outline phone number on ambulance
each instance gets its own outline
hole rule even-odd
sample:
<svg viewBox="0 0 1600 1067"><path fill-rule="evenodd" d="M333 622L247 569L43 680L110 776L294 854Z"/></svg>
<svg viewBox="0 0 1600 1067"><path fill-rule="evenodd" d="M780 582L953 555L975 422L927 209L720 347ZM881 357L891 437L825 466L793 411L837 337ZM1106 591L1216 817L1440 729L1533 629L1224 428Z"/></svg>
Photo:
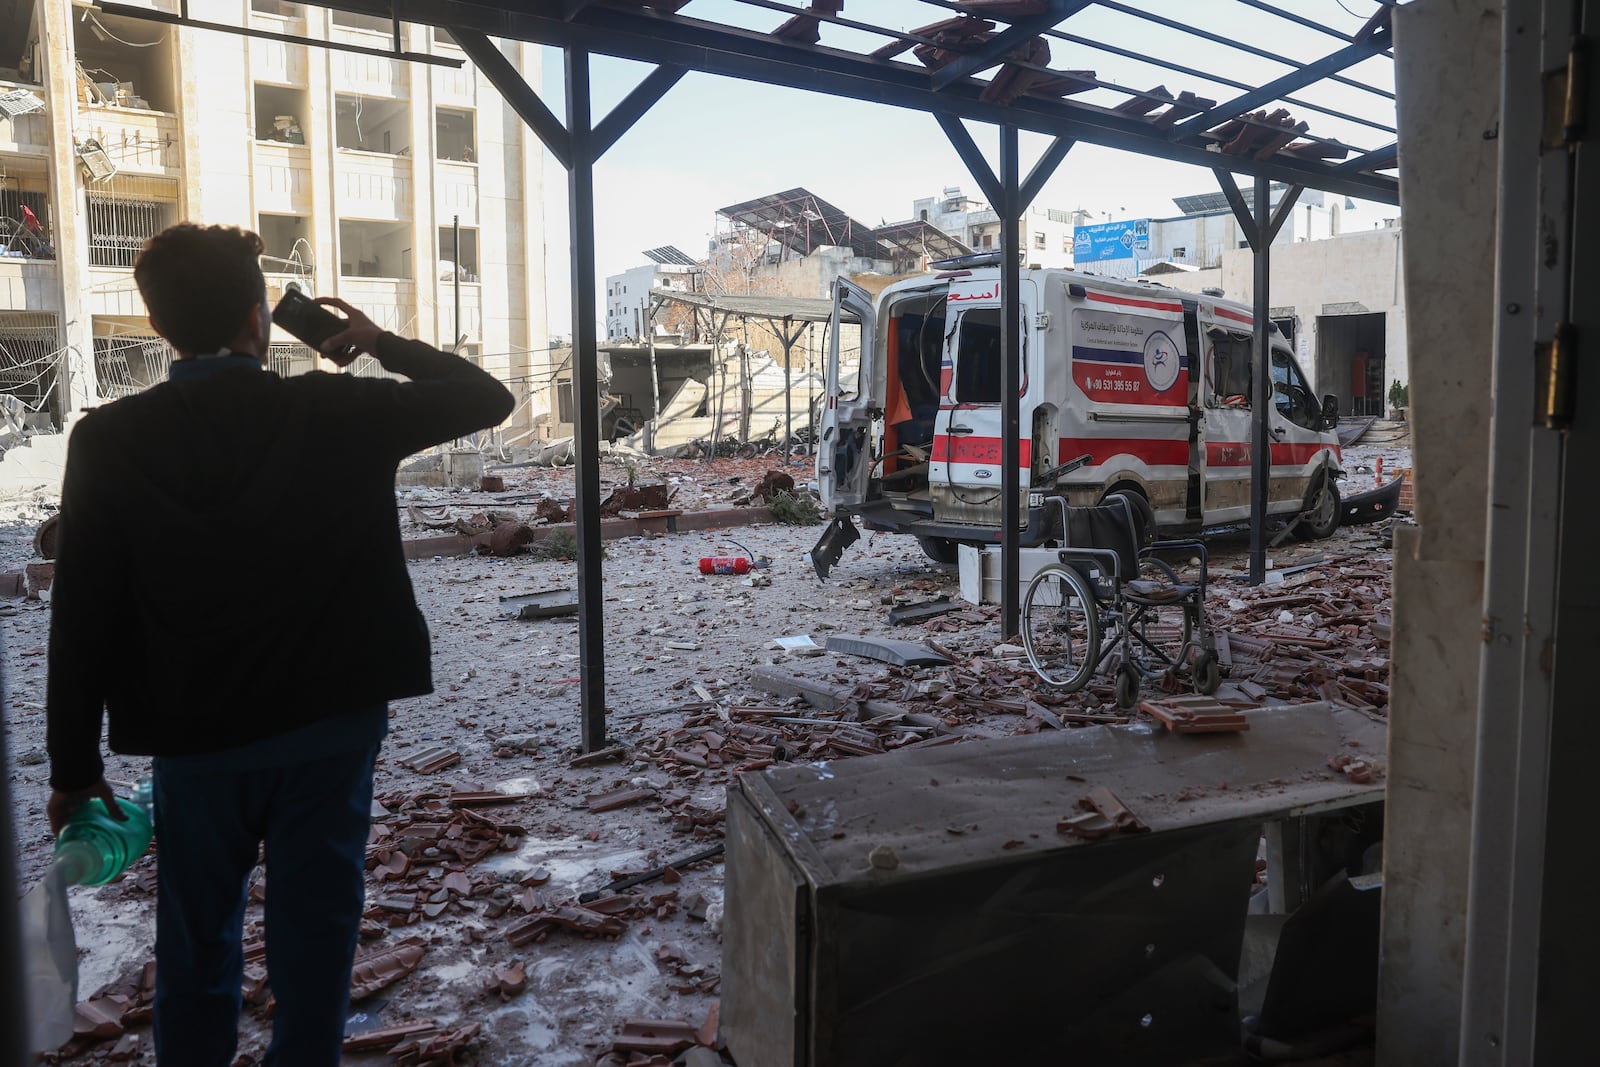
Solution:
<svg viewBox="0 0 1600 1067"><path fill-rule="evenodd" d="M1127 391L1138 392L1140 383L1136 380L1110 379L1091 379L1087 381L1087 388L1092 391Z"/></svg>

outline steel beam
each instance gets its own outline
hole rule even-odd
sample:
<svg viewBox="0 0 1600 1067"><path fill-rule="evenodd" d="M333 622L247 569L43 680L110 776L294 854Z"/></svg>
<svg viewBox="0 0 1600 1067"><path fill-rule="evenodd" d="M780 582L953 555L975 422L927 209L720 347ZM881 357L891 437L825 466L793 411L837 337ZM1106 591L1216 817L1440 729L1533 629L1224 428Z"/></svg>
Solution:
<svg viewBox="0 0 1600 1067"><path fill-rule="evenodd" d="M1019 194L1019 214L1030 206L1040 193L1043 187L1076 142L1067 137L1057 137L1030 170L1029 174L1021 183Z"/></svg>
<svg viewBox="0 0 1600 1067"><path fill-rule="evenodd" d="M574 381L573 393L576 530L578 545L577 574L579 597L579 668L583 750L587 753L606 746L604 611L600 503L596 269L594 243L593 141L589 55L571 48L564 55L567 127L572 150L568 179Z"/></svg>
<svg viewBox="0 0 1600 1067"><path fill-rule="evenodd" d="M1254 261L1253 321L1254 329L1254 379L1249 584L1258 586L1265 581L1265 532L1271 471L1269 420L1272 395L1270 334L1270 257L1272 220L1270 216L1270 184L1266 175L1256 175L1254 190L1254 224L1257 240L1253 249Z"/></svg>
<svg viewBox="0 0 1600 1067"><path fill-rule="evenodd" d="M1259 232L1251 207L1244 197L1231 172L1215 168L1213 171L1241 229L1252 250L1257 249L1260 243Z"/></svg>
<svg viewBox="0 0 1600 1067"><path fill-rule="evenodd" d="M990 203L999 204L1004 195L1001 184L960 118L950 114L940 112L933 114L952 145Z"/></svg>
<svg viewBox="0 0 1600 1067"><path fill-rule="evenodd" d="M1303 190L1302 186L1295 185L1286 189L1271 217L1267 226L1266 233L1263 243L1269 245L1275 240L1282 227L1287 220Z"/></svg>
<svg viewBox="0 0 1600 1067"><path fill-rule="evenodd" d="M645 77L624 99L617 103L601 122L596 125L593 136L594 158L598 159L687 73L686 68L675 66L659 66Z"/></svg>
<svg viewBox="0 0 1600 1067"><path fill-rule="evenodd" d="M543 102L522 76L484 33L464 27L450 26L449 31L474 64L491 82L507 102L536 134L562 167L570 170L573 165L572 140L569 132Z"/></svg>
<svg viewBox="0 0 1600 1067"><path fill-rule="evenodd" d="M1247 90L1252 87L1244 82L1158 57L1119 47L1100 41L1054 29L1045 35L1087 48L1139 62L1165 70L1180 73L1240 90ZM1393 135L1397 132L1395 127L1287 95L1282 101L1303 110L1353 123Z"/></svg>
<svg viewBox="0 0 1600 1067"><path fill-rule="evenodd" d="M1261 48L1172 19L1134 8L1114 0L1099 0L1100 6L1156 25L1160 25L1222 46L1239 50L1267 60L1294 67L1300 67L1299 63ZM1330 80L1394 101L1395 97L1393 93L1335 73L1328 76Z"/></svg>
<svg viewBox="0 0 1600 1067"><path fill-rule="evenodd" d="M1146 120L1085 103L1025 96L1004 104L982 101L983 84L963 81L937 93L929 88L925 69L841 50L774 39L769 35L678 16L660 16L647 11L587 10L570 23L528 6L512 9L490 6L478 0L395 0L410 21L458 25L501 36L650 63L674 65L735 78L1004 125L1206 167L1219 165L1218 155L1199 143L1172 143ZM1266 173L1273 178L1335 193L1394 204L1399 196L1395 179L1376 175L1339 175L1325 163L1278 154L1263 160L1227 157L1227 166L1246 174Z"/></svg>
<svg viewBox="0 0 1600 1067"><path fill-rule="evenodd" d="M1281 99L1287 93L1304 87L1367 59L1387 48L1392 38L1392 32L1381 28L1369 41L1350 45L1217 106L1197 116L1179 122L1167 133L1170 140L1181 140L1253 111L1264 104Z"/></svg>
<svg viewBox="0 0 1600 1067"><path fill-rule="evenodd" d="M1037 36L1092 4L1095 0L1052 0L1046 13L1019 18L1002 31L951 63L933 72L929 81L935 90L942 90L1004 60L1005 56L1030 38Z"/></svg>
<svg viewBox="0 0 1600 1067"><path fill-rule="evenodd" d="M1358 173L1398 165L1398 143L1394 142L1336 164L1334 168L1337 173Z"/></svg>
<svg viewBox="0 0 1600 1067"><path fill-rule="evenodd" d="M1000 184L1002 192L1001 345L1004 363L1001 376L1003 425L1002 434L1001 522L1002 526L1002 587L1001 606L1002 638L1007 641L1019 633L1020 524L1022 507L1020 477L1021 310L1020 305L1021 216L1023 210L1019 178L1018 129L1007 124L1000 129Z"/></svg>

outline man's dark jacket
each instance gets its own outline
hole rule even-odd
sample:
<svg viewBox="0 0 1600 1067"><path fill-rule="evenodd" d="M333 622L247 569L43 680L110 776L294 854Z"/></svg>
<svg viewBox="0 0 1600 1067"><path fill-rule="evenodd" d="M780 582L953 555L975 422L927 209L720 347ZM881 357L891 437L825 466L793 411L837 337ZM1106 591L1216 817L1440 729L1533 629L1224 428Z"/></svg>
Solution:
<svg viewBox="0 0 1600 1067"><path fill-rule="evenodd" d="M104 708L110 749L126 754L173 755L218 751L431 689L429 638L406 572L393 489L398 462L418 450L500 423L515 404L506 388L478 367L420 342L383 334L376 348L382 366L410 381L315 373L286 378L250 365L159 385L86 414L73 429L64 479L49 651L48 741L54 789L75 790L94 784L102 775L99 741Z"/></svg>

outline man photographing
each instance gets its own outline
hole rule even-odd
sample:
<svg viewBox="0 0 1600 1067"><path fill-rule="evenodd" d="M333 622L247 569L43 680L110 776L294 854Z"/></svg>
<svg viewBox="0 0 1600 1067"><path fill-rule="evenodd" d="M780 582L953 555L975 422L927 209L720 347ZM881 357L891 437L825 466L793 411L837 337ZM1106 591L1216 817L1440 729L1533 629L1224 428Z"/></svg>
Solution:
<svg viewBox="0 0 1600 1067"><path fill-rule="evenodd" d="M84 415L73 432L64 479L49 651L48 710L52 831L91 797L110 797L99 750L103 716L113 752L153 756L158 860L156 1050L161 1067L231 1064L236 1050L243 962L241 936L248 877L265 846L267 967L276 1005L267 1065L333 1065L339 1062L359 920L375 758L387 730L389 701L432 692L429 637L407 574L392 486L399 461L416 451L498 424L515 405L505 386L463 359L386 332L342 300L319 300L343 312L348 324L321 345L326 353L368 354L406 381L313 373L285 379L265 369L270 328L259 236L239 229L181 223L148 240L133 271L154 328L177 350L167 382Z"/></svg>

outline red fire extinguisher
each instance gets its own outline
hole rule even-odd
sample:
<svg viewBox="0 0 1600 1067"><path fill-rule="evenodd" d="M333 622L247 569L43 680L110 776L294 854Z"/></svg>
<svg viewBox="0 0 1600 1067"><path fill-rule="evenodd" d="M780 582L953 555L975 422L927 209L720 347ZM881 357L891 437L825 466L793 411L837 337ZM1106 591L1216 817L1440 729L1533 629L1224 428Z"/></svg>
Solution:
<svg viewBox="0 0 1600 1067"><path fill-rule="evenodd" d="M735 574L742 575L747 573L753 568L750 560L741 556L707 556L699 559L699 571L703 574Z"/></svg>

